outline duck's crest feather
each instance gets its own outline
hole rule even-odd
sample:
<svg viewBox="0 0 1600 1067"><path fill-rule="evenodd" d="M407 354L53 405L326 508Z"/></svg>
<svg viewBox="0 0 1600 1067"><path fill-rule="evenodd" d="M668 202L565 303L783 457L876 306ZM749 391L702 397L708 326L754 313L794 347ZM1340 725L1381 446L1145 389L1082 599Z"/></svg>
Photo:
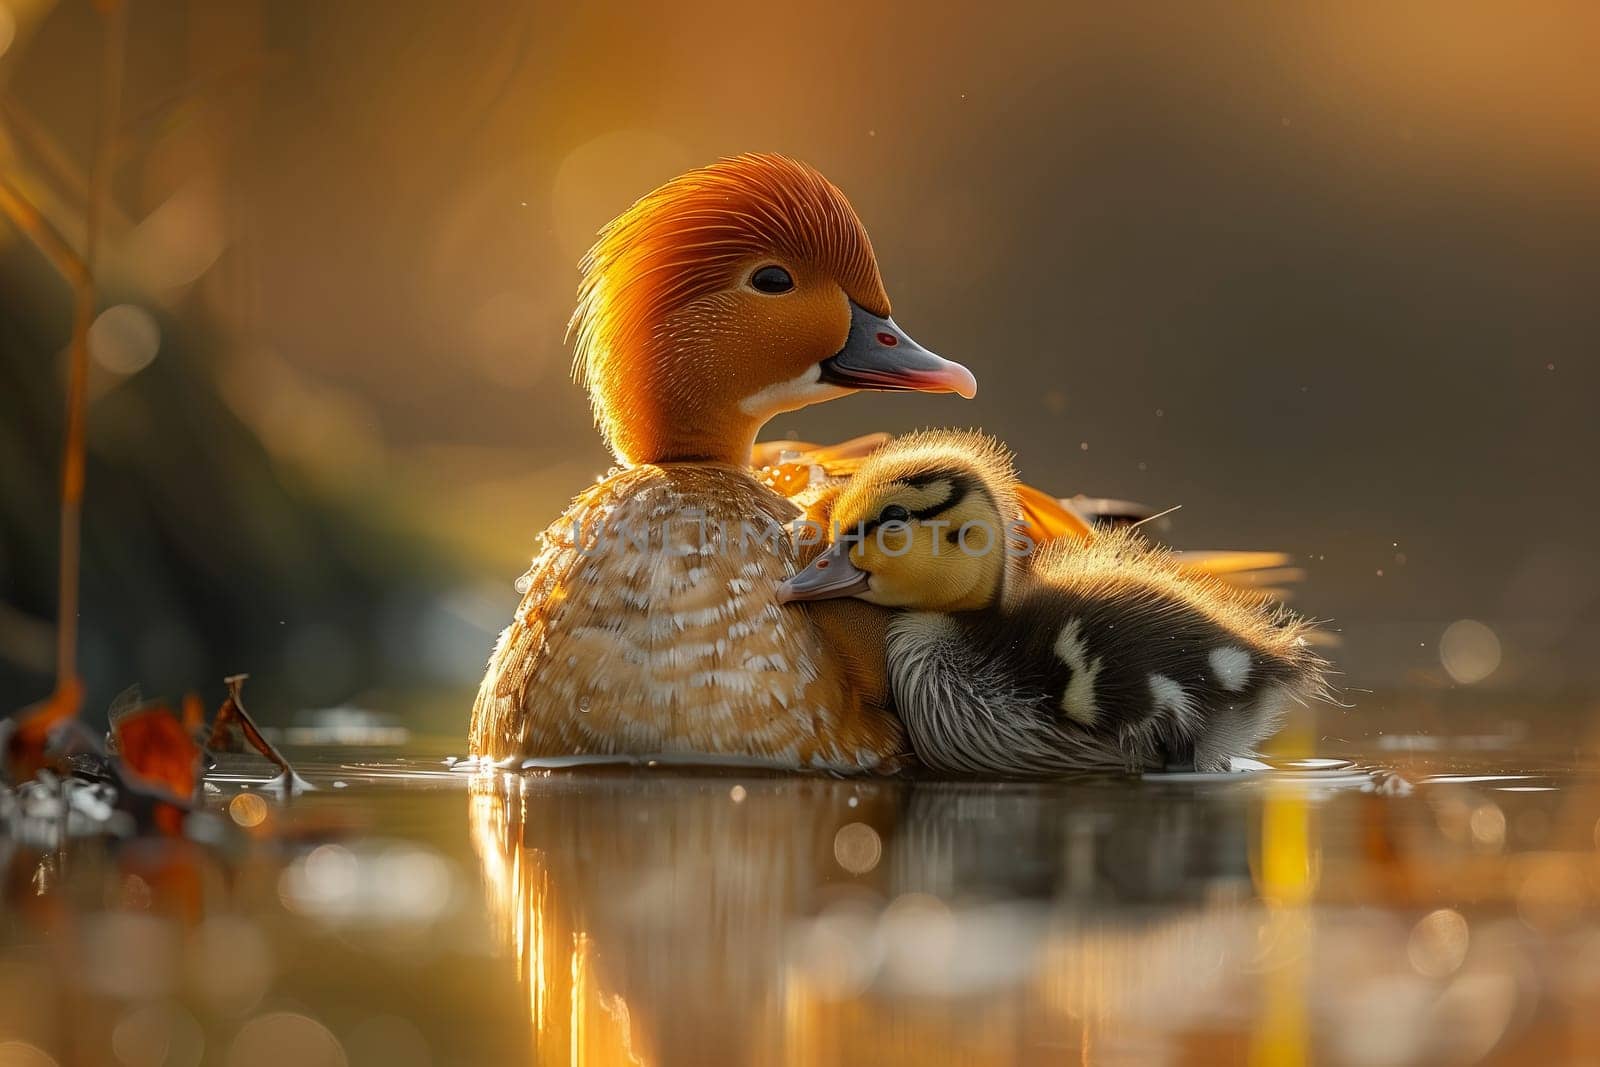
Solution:
<svg viewBox="0 0 1600 1067"><path fill-rule="evenodd" d="M609 399L606 394L613 358L649 358L658 325L668 320L673 310L723 287L731 265L752 255L775 254L805 261L838 280L850 298L872 313L886 318L891 312L868 235L845 195L813 167L775 154L747 154L724 159L671 180L646 195L603 228L581 265L583 276L567 334L575 342L573 376L589 389L598 422L605 427Z"/></svg>

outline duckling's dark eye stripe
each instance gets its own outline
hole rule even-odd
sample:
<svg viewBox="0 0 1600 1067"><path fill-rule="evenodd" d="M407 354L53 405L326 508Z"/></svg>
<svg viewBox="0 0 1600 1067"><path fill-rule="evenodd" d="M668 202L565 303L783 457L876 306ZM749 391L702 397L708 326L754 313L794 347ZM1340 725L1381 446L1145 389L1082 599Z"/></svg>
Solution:
<svg viewBox="0 0 1600 1067"><path fill-rule="evenodd" d="M924 474L901 480L901 484L911 488L924 488L943 482L947 483L949 488L945 496L935 503L916 509L907 508L909 521L920 521L930 519L956 506L974 489L974 482L962 472ZM869 520L861 526L861 537L871 536L884 523L881 517Z"/></svg>
<svg viewBox="0 0 1600 1067"><path fill-rule="evenodd" d="M972 482L963 475L946 479L949 483L949 489L944 499L936 503L917 509L911 509L911 518L916 521L932 518L952 508L962 500L972 489Z"/></svg>
<svg viewBox="0 0 1600 1067"><path fill-rule="evenodd" d="M897 479L899 483L912 488L923 488L943 482L954 484L970 484L970 480L964 472L960 471L931 470Z"/></svg>

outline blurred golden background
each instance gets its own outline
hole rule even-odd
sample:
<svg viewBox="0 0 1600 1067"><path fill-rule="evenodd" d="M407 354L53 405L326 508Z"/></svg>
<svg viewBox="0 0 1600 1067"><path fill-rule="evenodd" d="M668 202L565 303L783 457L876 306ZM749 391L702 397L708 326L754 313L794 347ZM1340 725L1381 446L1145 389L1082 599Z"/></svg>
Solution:
<svg viewBox="0 0 1600 1067"><path fill-rule="evenodd" d="M1309 569L1295 606L1333 622L1351 700L1379 711L1392 693L1469 686L1589 707L1600 684L1600 575L1591 464L1600 449L1600 75L1593 59L1600 9L1582 4L1032 6L415 3L133 1L127 8L126 65L104 227L90 397L82 656L93 710L130 682L170 693L246 669L266 718L333 704L419 708L424 725L455 732L539 530L608 462L562 344L580 256L595 228L662 179L726 153L773 149L813 162L849 193L873 236L898 319L921 340L978 373L979 399L860 396L783 417L768 430L819 441L925 425L982 425L1015 447L1026 478L1044 487L1179 506L1170 539L1181 547L1286 548ZM13 708L48 691L55 601L55 502L71 290L14 226L0 220L0 696ZM0 172L70 240L80 240L99 109L105 17L88 0L0 0Z"/></svg>

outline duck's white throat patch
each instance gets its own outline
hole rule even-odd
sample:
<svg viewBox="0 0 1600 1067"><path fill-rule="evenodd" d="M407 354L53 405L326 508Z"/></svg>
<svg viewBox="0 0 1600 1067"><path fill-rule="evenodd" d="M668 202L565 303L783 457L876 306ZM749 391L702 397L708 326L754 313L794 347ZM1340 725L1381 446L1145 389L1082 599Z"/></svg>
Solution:
<svg viewBox="0 0 1600 1067"><path fill-rule="evenodd" d="M765 419L784 412L796 410L812 404L844 395L851 392L850 388L821 383L821 364L813 364L797 377L770 385L740 401L739 408L744 414L757 418Z"/></svg>

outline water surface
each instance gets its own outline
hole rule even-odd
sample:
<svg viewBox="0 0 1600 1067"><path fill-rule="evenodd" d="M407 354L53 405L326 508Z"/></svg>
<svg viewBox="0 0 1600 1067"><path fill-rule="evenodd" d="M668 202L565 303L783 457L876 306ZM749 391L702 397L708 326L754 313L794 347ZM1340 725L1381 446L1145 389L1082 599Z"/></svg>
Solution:
<svg viewBox="0 0 1600 1067"><path fill-rule="evenodd" d="M839 780L733 768L621 765L508 772L459 764L440 746L291 749L314 791L285 801L261 789L270 769L237 756L213 772L201 840L71 841L61 851L6 841L0 981L0 1063L398 1065L513 1063L937 1064L1182 1062L1341 1063L1590 1062L1600 1055L1599 781L1591 748L1569 728L1530 733L1513 709L1453 720L1462 730L1348 729L1330 723L1289 736L1268 771L1230 776L1091 776L1049 783Z"/></svg>

